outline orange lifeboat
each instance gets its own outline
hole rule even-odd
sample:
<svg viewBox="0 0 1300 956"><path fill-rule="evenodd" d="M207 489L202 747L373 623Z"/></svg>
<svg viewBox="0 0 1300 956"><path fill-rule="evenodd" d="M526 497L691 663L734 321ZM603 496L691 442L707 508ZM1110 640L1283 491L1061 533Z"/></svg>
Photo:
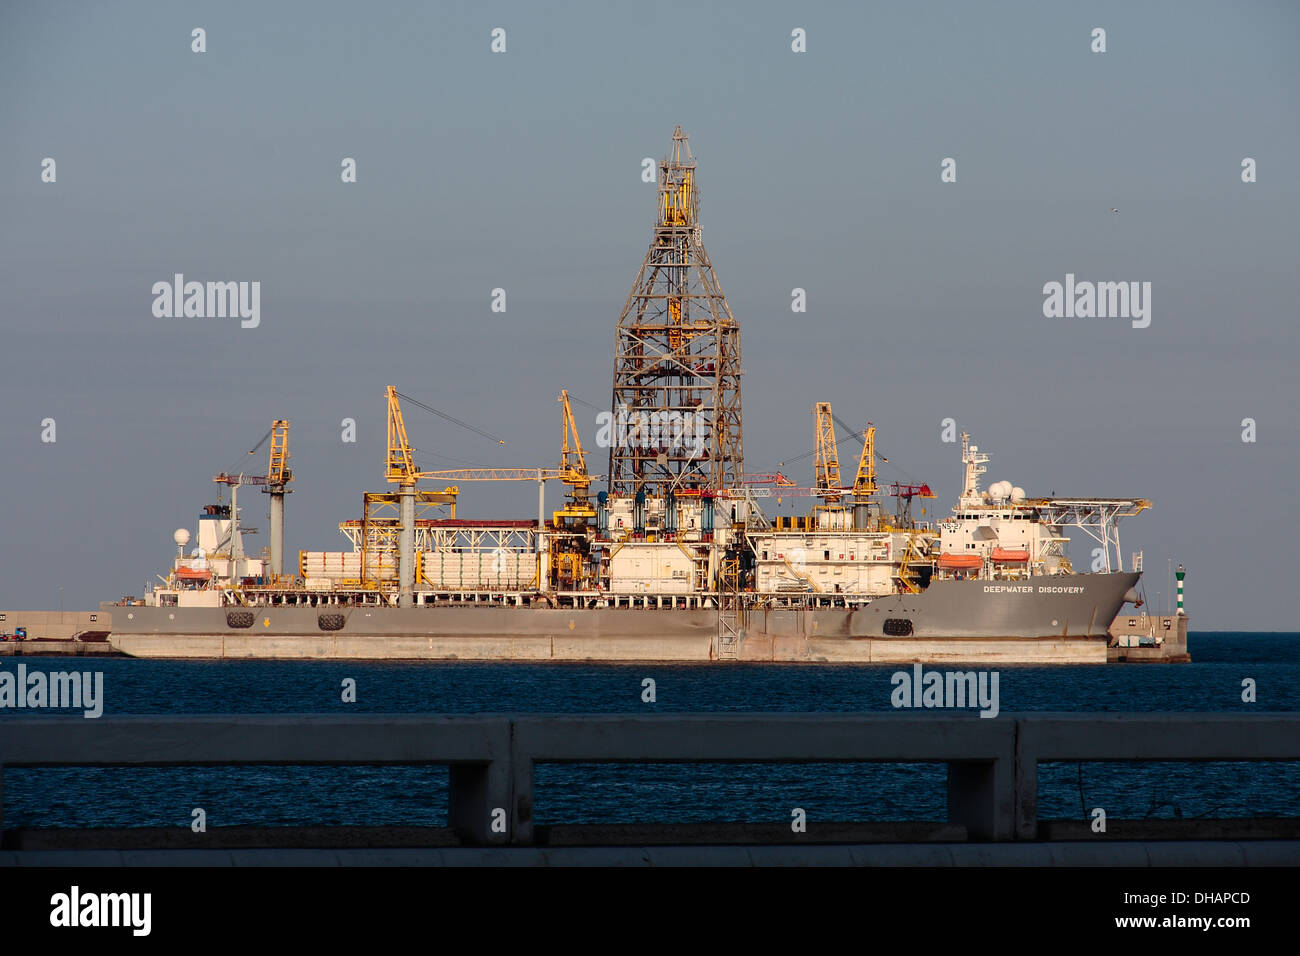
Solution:
<svg viewBox="0 0 1300 956"><path fill-rule="evenodd" d="M212 571L182 567L175 569L175 575L178 580L187 581L210 581Z"/></svg>
<svg viewBox="0 0 1300 956"><path fill-rule="evenodd" d="M1003 549L1005 548L995 547L992 553L992 558L994 562L1013 563L1027 563L1030 556L1028 550Z"/></svg>
<svg viewBox="0 0 1300 956"><path fill-rule="evenodd" d="M947 570L965 570L982 568L983 562L981 556L973 554L960 554L942 553L938 560L939 568Z"/></svg>

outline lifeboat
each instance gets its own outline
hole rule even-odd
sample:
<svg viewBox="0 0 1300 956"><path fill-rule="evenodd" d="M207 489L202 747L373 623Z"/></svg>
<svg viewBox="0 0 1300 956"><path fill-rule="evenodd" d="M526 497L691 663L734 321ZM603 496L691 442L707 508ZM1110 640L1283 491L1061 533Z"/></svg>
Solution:
<svg viewBox="0 0 1300 956"><path fill-rule="evenodd" d="M181 567L176 569L174 573L178 580L187 581L209 581L211 577L211 571Z"/></svg>
<svg viewBox="0 0 1300 956"><path fill-rule="evenodd" d="M938 567L947 570L970 569L980 569L984 562L981 556L974 554L960 554L942 553L938 560Z"/></svg>
<svg viewBox="0 0 1300 956"><path fill-rule="evenodd" d="M1030 556L1027 550L1006 549L995 546L992 553L992 559L994 562L1007 563L1028 563Z"/></svg>

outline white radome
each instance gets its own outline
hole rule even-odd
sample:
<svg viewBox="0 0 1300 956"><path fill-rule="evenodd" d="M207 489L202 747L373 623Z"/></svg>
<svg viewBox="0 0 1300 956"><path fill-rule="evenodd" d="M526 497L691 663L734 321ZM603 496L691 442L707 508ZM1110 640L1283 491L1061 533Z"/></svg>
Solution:
<svg viewBox="0 0 1300 956"><path fill-rule="evenodd" d="M1016 502L1021 502L1025 500L1026 496L1025 490L1022 487L1016 486L1011 489L1011 499Z"/></svg>
<svg viewBox="0 0 1300 956"><path fill-rule="evenodd" d="M176 544L183 546L189 542L190 538L190 532L184 528L177 528L173 535L173 539Z"/></svg>

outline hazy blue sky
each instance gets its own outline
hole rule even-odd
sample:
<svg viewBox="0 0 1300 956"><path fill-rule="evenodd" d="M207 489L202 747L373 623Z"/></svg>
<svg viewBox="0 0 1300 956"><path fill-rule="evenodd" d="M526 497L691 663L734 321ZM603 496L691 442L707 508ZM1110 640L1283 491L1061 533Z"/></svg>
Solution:
<svg viewBox="0 0 1300 956"><path fill-rule="evenodd" d="M1186 564L1192 626L1293 629L1300 432L1296 419L1300 5L1292 3L1034 3L656 4L10 3L0 6L0 483L0 607L55 608L84 608L140 589L170 561L172 529L193 526L218 470L240 466L273 417L291 418L295 494L288 500L288 549L345 549L337 520L359 516L361 491L382 489L385 384L506 438L503 447L412 409L407 425L432 464L536 465L558 457L560 387L598 406L609 402L615 324L651 234L654 187L640 181L641 158L662 156L680 122L698 158L703 238L743 332L746 470L760 472L813 447L812 403L829 399L842 419L877 423L879 451L939 491L944 512L959 490L958 449L940 442L940 420L951 415L993 456L987 480L1009 479L1035 493L1150 496L1155 509L1123 526L1124 552L1146 551L1149 597L1164 591L1167 558ZM179 271L191 279L261 281L261 327L242 330L235 319L155 319L151 286ZM1065 278L1151 281L1153 321L1043 318L1043 284ZM528 516L536 511L534 487L476 485L462 494L462 515ZM245 522L264 527L264 497L247 495ZM341 158L357 158L358 183L340 183ZM791 288L807 289L808 313L791 314ZM343 417L359 421L358 442L339 441ZM957 183L940 183L942 158L957 159ZM1241 182L1242 157L1258 161L1258 183ZM507 53L489 52L493 27L507 30ZM1107 29L1107 53L1090 52L1092 28ZM490 312L492 288L507 289L508 311ZM207 53L191 53L192 28L207 30ZM57 160L57 183L41 182L42 158ZM586 440L595 441L595 412L580 407ZM1244 417L1257 419L1258 442L1241 442ZM793 28L807 30L807 53L790 51ZM57 420L57 443L40 442L45 417Z"/></svg>

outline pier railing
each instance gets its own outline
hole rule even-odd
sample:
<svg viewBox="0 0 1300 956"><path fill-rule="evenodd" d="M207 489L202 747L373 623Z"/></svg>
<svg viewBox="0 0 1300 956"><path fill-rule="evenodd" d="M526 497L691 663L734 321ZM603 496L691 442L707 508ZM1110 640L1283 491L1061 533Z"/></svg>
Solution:
<svg viewBox="0 0 1300 956"><path fill-rule="evenodd" d="M111 717L94 720L72 717L0 719L0 828L2 824L5 767L253 765L445 765L449 767L448 825L468 844L532 844L535 768L539 763L717 763L938 762L947 764L948 822L965 827L969 839L983 841L1031 840L1037 838L1038 763L1048 761L1300 761L1300 714L1025 714L986 719L973 716L883 714L762 714L596 715Z"/></svg>

